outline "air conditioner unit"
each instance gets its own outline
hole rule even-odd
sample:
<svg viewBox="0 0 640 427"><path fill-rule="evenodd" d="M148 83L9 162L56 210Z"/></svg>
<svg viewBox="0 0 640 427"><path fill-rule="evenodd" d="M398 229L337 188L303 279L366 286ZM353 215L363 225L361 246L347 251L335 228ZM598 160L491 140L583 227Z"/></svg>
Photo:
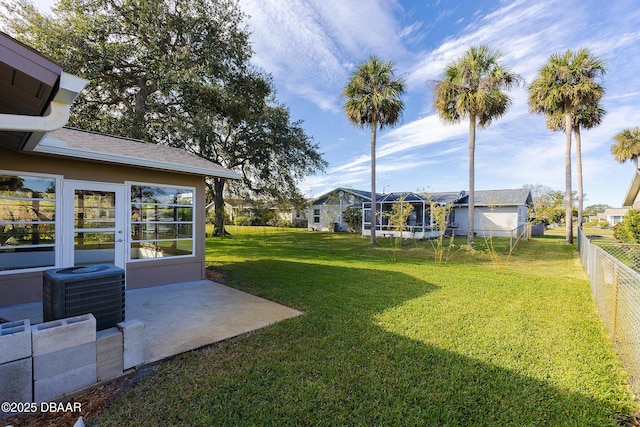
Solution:
<svg viewBox="0 0 640 427"><path fill-rule="evenodd" d="M456 222L451 222L450 225L451 228L456 228L458 227L458 223Z"/></svg>
<svg viewBox="0 0 640 427"><path fill-rule="evenodd" d="M110 264L98 264L87 266L48 270L43 272L43 318L44 322L85 314L92 313L96 319L97 330L108 329L125 320L125 273L123 269Z"/></svg>

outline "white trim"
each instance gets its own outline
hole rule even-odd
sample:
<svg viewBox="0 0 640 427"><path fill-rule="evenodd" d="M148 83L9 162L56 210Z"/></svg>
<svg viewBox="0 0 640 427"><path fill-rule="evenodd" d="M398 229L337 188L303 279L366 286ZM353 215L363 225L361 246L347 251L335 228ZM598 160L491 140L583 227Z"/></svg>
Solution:
<svg viewBox="0 0 640 427"><path fill-rule="evenodd" d="M125 198L125 185L116 183L106 182L71 180L63 180L63 226L62 248L63 256L62 267L74 267L74 221L75 217L74 212L75 196L74 191L77 189L88 190L107 191L115 193L115 226L113 227L114 237L114 265L121 268L125 269L127 260L127 247L129 243L129 239L126 232L127 226L127 217L125 209L127 205ZM98 229L99 232L110 232L112 228ZM86 229L87 232L96 231L92 229Z"/></svg>
<svg viewBox="0 0 640 427"><path fill-rule="evenodd" d="M242 178L240 174L227 169L221 170L217 170L201 167L178 164L170 162L156 160L135 158L122 154L117 154L105 153L68 147L64 141L51 138L45 138L40 143L33 151L40 153L57 155L96 161L164 170L175 172L181 172L199 175L220 177L232 179L237 179Z"/></svg>
<svg viewBox="0 0 640 427"><path fill-rule="evenodd" d="M29 138L28 143L24 150L30 151L36 148L42 137L48 132L62 128L68 122L70 114L70 106L89 81L62 71L60 77L60 84L54 98L50 103L44 116L35 116L11 114L0 114L0 130L7 131L23 131L35 133L35 138Z"/></svg>

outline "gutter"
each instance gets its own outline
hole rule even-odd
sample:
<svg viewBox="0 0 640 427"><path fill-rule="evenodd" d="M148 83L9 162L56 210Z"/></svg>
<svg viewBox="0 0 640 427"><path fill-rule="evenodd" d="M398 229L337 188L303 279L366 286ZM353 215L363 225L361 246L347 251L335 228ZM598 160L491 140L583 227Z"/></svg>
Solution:
<svg viewBox="0 0 640 427"><path fill-rule="evenodd" d="M89 81L68 73L62 71L60 76L59 87L54 98L49 104L47 111L44 116L38 116L7 114L0 114L0 131L14 131L33 132L35 137L30 137L23 150L28 151L32 151L37 145L47 132L53 131L61 128L67 124L70 114L70 106Z"/></svg>

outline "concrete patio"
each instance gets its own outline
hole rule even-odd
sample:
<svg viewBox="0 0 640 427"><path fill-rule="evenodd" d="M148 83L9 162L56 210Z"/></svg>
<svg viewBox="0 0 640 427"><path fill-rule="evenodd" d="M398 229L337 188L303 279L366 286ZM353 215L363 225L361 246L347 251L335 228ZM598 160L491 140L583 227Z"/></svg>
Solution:
<svg viewBox="0 0 640 427"><path fill-rule="evenodd" d="M211 281L203 280L126 291L125 308L126 320L140 320L144 322L145 348L145 363L149 363L206 345L261 328L281 320L298 316L301 312L281 305ZM33 303L0 308L0 318L9 321L29 319L33 325L42 322L42 303Z"/></svg>

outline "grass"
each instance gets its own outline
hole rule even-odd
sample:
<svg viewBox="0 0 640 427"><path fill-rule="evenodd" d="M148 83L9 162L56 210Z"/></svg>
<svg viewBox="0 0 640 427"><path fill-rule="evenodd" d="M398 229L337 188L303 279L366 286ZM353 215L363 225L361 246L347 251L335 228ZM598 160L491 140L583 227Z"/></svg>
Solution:
<svg viewBox="0 0 640 427"><path fill-rule="evenodd" d="M435 264L430 242L403 242L399 252L391 240L381 239L376 248L358 236L283 229L231 227L232 237L207 239L207 262L214 268L225 271L230 286L297 308L306 314L248 334L181 355L158 364L153 374L111 404L105 414L89 421L104 425L357 425L608 426L630 417L638 407L626 383L627 378L615 355L591 299L588 280L581 269L575 247L565 245L562 236L533 239L508 259L508 239L493 241L501 258L497 263L480 240L475 251L452 250L447 263Z"/></svg>

